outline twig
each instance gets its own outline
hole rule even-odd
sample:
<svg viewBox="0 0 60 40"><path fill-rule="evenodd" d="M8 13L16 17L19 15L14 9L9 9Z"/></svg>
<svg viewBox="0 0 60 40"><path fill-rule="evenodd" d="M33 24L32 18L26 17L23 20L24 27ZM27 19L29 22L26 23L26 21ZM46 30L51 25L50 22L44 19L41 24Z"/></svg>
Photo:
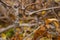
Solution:
<svg viewBox="0 0 60 40"><path fill-rule="evenodd" d="M60 6L57 7L45 8L35 11L31 12L29 12L29 15L31 15L40 11L47 10L53 9L60 8Z"/></svg>
<svg viewBox="0 0 60 40"><path fill-rule="evenodd" d="M24 40L25 40L29 37L39 29L41 29L39 28L45 24L43 24L36 29L30 34L28 36L23 39Z"/></svg>
<svg viewBox="0 0 60 40"><path fill-rule="evenodd" d="M16 25L14 23L13 25L9 25L9 26L5 28L1 28L0 30L0 34L1 33L11 28L16 27Z"/></svg>

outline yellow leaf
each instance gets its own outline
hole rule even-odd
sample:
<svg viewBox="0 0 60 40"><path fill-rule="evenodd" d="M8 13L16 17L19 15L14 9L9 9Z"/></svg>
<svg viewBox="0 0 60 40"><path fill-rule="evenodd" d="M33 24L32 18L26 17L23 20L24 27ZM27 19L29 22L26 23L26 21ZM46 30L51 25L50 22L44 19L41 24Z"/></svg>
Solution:
<svg viewBox="0 0 60 40"><path fill-rule="evenodd" d="M21 28L16 28L17 31L21 30L19 29Z"/></svg>
<svg viewBox="0 0 60 40"><path fill-rule="evenodd" d="M27 30L27 27L25 25L24 30Z"/></svg>
<svg viewBox="0 0 60 40"><path fill-rule="evenodd" d="M60 0L55 0L55 2L60 2Z"/></svg>
<svg viewBox="0 0 60 40"><path fill-rule="evenodd" d="M44 15L46 12L47 11L42 11L42 15Z"/></svg>
<svg viewBox="0 0 60 40"><path fill-rule="evenodd" d="M59 27L59 23L58 22L54 22L55 26L58 27Z"/></svg>
<svg viewBox="0 0 60 40"><path fill-rule="evenodd" d="M43 37L39 40L52 40L46 37Z"/></svg>
<svg viewBox="0 0 60 40"><path fill-rule="evenodd" d="M2 33L1 35L3 39L6 39L6 34Z"/></svg>
<svg viewBox="0 0 60 40"><path fill-rule="evenodd" d="M22 24L23 22L24 21L19 21L19 24Z"/></svg>

